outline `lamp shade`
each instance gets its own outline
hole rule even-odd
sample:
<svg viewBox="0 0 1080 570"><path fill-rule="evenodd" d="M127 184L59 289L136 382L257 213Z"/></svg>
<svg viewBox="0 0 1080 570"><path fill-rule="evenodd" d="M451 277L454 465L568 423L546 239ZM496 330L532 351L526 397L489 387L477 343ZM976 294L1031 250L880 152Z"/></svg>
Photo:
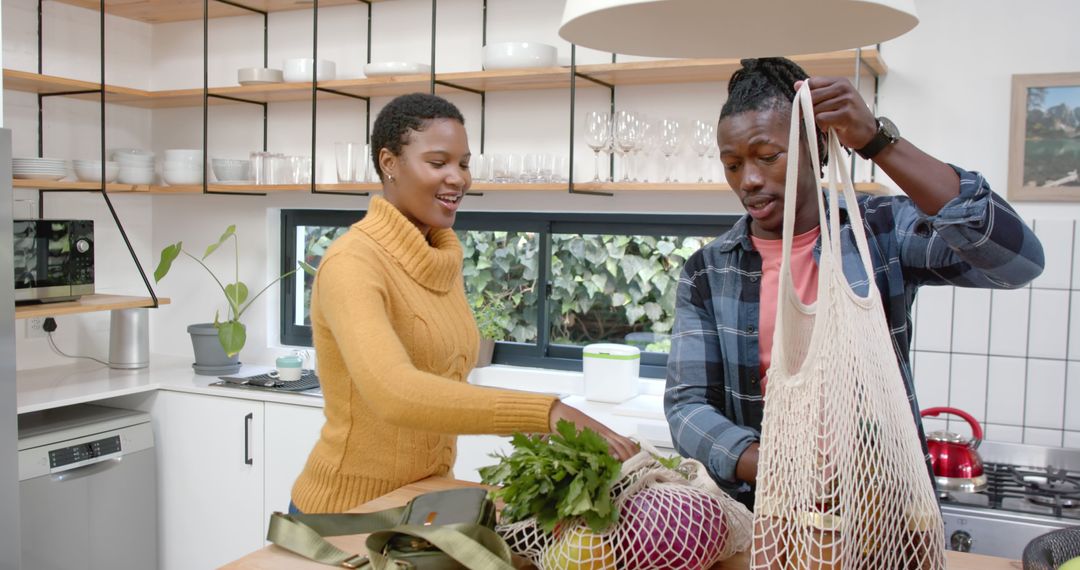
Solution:
<svg viewBox="0 0 1080 570"><path fill-rule="evenodd" d="M910 30L918 23L913 0L567 0L559 33L563 39L581 46L614 53L661 57L758 57L826 52L865 46L894 38Z"/></svg>

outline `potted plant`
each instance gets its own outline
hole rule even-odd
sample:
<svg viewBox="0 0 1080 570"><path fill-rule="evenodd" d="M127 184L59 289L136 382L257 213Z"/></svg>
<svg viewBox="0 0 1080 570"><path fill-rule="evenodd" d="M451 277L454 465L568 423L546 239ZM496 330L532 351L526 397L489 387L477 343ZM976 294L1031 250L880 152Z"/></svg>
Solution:
<svg viewBox="0 0 1080 570"><path fill-rule="evenodd" d="M190 325L187 330L191 335L196 360L194 367L197 374L216 375L235 373L240 367L238 356L246 341L246 327L240 321L242 315L265 291L275 284L302 269L313 275L315 271L313 267L300 260L299 267L285 273L262 288L257 294L249 298L249 287L239 279L238 244L235 232L235 225L230 225L216 242L207 247L201 258L195 256L183 249L182 242L173 243L162 250L159 263L154 273L155 281L159 282L165 277L180 254L184 254L199 264L207 271L224 293L228 308L226 321L221 320L219 311L215 311L214 323L202 323ZM235 271L233 281L225 283L203 262L222 245L230 238L234 239Z"/></svg>
<svg viewBox="0 0 1080 570"><path fill-rule="evenodd" d="M509 320L505 295L499 295L489 291L473 299L473 310L481 338L476 368L491 365L496 340L504 340L506 335L506 326Z"/></svg>

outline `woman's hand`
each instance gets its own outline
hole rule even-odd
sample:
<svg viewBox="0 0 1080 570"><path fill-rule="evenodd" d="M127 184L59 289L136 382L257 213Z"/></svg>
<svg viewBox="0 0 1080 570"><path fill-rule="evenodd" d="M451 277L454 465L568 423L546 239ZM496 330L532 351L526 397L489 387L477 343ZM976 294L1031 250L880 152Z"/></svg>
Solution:
<svg viewBox="0 0 1080 570"><path fill-rule="evenodd" d="M831 77L812 77L808 79L815 117L819 128L826 134L829 128L835 129L840 143L849 149L859 149L868 144L877 132L877 120L859 93L847 78ZM795 83L796 91L801 87L802 81Z"/></svg>
<svg viewBox="0 0 1080 570"><path fill-rule="evenodd" d="M578 429L587 427L598 433L609 445L611 453L622 462L637 454L640 449L638 445L631 440L616 433L604 425L582 412L557 400L552 407L549 416L549 429L554 432L559 421L566 420L576 425Z"/></svg>

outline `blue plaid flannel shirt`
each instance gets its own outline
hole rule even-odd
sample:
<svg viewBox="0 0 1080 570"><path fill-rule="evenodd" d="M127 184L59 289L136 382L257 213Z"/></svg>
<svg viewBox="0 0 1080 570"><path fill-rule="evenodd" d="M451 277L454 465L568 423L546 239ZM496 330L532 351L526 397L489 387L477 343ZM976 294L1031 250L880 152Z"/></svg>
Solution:
<svg viewBox="0 0 1080 570"><path fill-rule="evenodd" d="M735 480L736 462L746 448L759 439L764 405L760 383L758 334L761 260L748 235L749 216L742 217L733 228L693 254L684 267L678 287L675 322L668 361L664 408L674 444L682 455L702 461L718 484L733 496L753 491L749 485ZM859 201L872 257L875 284L880 291L897 358L914 417L919 417L909 358L912 329L910 308L921 285L947 285L989 288L1019 288L1041 274L1044 262L1042 246L1017 213L989 187L980 174L953 167L960 176L960 195L946 204L936 216L926 216L905 196L861 197ZM868 284L842 202L841 213L844 270L850 284L861 296L866 294ZM916 421L921 439L925 442L921 421ZM816 260L820 252L820 238L814 252Z"/></svg>

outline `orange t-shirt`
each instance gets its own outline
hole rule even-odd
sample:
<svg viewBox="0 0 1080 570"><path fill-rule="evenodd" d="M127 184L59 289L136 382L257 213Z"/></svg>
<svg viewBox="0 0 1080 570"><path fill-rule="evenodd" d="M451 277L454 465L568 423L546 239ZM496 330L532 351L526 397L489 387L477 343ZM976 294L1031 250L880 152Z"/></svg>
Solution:
<svg viewBox="0 0 1080 570"><path fill-rule="evenodd" d="M759 321L759 356L762 394L764 395L767 381L767 374L770 364L777 303L780 268L782 259L782 239L770 240L751 236L752 243L762 258L762 273L760 290ZM817 298L818 266L814 258L813 250L820 233L820 226L800 235L794 236L792 244L792 281L796 292L804 304L814 303Z"/></svg>

